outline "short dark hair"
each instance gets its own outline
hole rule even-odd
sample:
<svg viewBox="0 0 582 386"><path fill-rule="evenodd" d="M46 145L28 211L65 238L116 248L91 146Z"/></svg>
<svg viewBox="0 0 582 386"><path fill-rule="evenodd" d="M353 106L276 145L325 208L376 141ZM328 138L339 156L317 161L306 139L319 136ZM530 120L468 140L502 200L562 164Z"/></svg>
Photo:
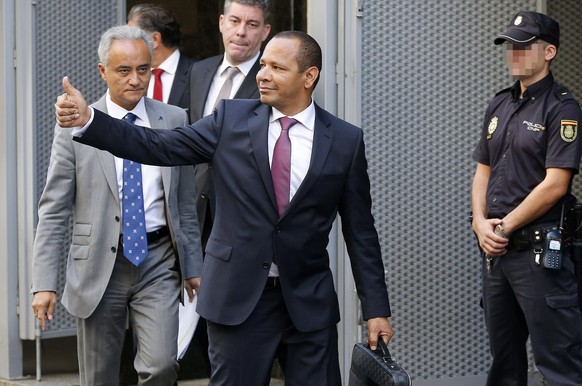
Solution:
<svg viewBox="0 0 582 386"><path fill-rule="evenodd" d="M266 23L270 15L270 11L269 0L224 0L223 12L225 13L232 3L237 3L243 5L256 7L262 10L263 14L264 22Z"/></svg>
<svg viewBox="0 0 582 386"><path fill-rule="evenodd" d="M321 73L322 63L322 53L321 48L315 39L305 32L297 31L281 31L272 38L278 38L295 39L299 41L300 45L295 58L298 64L300 73L304 71L310 67L315 66Z"/></svg>
<svg viewBox="0 0 582 386"><path fill-rule="evenodd" d="M132 20L142 29L149 33L159 32L161 36L163 44L168 47L175 48L179 47L181 40L181 35L180 26L175 16L170 9L163 5L150 3L144 3L135 5L131 8L126 19Z"/></svg>

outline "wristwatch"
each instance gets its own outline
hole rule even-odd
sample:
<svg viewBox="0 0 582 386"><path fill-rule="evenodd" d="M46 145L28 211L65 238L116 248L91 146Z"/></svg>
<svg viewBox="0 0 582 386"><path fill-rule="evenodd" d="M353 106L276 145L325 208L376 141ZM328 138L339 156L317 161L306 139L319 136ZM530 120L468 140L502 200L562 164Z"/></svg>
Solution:
<svg viewBox="0 0 582 386"><path fill-rule="evenodd" d="M494 233L504 238L509 239L511 235L510 233L505 232L501 224L498 224L495 228Z"/></svg>

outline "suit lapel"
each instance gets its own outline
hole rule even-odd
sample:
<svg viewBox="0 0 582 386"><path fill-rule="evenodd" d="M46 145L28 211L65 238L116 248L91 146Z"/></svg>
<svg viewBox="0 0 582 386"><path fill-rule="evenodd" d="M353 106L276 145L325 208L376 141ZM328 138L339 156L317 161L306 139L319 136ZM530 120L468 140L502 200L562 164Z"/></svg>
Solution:
<svg viewBox="0 0 582 386"><path fill-rule="evenodd" d="M258 89L256 80L256 76L260 68L260 57L259 57L243 81L243 82L237 91L234 97L236 99L254 99L258 97Z"/></svg>
<svg viewBox="0 0 582 386"><path fill-rule="evenodd" d="M188 86L188 72L190 67L190 63L186 57L180 52L180 57L171 89L167 103L173 105L178 105L182 96L184 92Z"/></svg>
<svg viewBox="0 0 582 386"><path fill-rule="evenodd" d="M200 82L196 86L191 88L190 93L190 98L194 98L196 105L193 112L195 117L202 118L207 97L215 74L223 59L223 54L212 58L206 67L200 70L201 74L199 74L200 78Z"/></svg>
<svg viewBox="0 0 582 386"><path fill-rule="evenodd" d="M119 196L117 176L115 165L114 156L108 152L95 149L91 149L92 151L96 151L98 160L100 165L102 169L106 180L111 192L117 201L119 201ZM104 95L97 102L93 104L93 107L102 112L107 113L106 100Z"/></svg>
<svg viewBox="0 0 582 386"><path fill-rule="evenodd" d="M161 109L159 109L155 102L154 102L149 98L145 98L145 105L148 116L149 122L152 129L168 129L168 123L167 118ZM164 193L167 202L170 189L171 179L172 177L171 168L167 167L160 167L161 170Z"/></svg>
<svg viewBox="0 0 582 386"><path fill-rule="evenodd" d="M248 127L251 145L258 169L265 188L270 198L274 208L276 209L276 202L270 168L268 150L268 136L270 109L269 106L261 104L255 111L255 115L248 120Z"/></svg>
<svg viewBox="0 0 582 386"><path fill-rule="evenodd" d="M315 105L316 113L312 151L309 169L303 181L288 206L284 215L284 216L297 205L309 190L310 188L320 175L330 150L333 140L334 135L330 127L330 123L317 105Z"/></svg>

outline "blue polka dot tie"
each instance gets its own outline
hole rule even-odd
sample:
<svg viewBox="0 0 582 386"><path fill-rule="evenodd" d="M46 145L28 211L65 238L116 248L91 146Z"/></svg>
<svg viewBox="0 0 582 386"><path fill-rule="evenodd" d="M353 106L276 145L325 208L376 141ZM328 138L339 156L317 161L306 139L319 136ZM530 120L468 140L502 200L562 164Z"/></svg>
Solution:
<svg viewBox="0 0 582 386"><path fill-rule="evenodd" d="M147 257L148 251L143 194L141 164L128 160L123 160L123 187L122 191L123 225L123 254L131 263L137 266ZM130 123L135 123L137 116L129 112L123 119Z"/></svg>

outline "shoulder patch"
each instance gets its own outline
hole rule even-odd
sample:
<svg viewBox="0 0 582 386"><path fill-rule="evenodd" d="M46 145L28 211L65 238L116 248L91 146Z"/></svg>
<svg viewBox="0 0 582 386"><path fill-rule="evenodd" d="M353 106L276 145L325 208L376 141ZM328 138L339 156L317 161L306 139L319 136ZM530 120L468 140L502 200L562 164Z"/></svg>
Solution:
<svg viewBox="0 0 582 386"><path fill-rule="evenodd" d="M565 142L572 142L576 139L577 135L578 127L578 122L573 120L561 120L561 124L560 131L561 139Z"/></svg>

